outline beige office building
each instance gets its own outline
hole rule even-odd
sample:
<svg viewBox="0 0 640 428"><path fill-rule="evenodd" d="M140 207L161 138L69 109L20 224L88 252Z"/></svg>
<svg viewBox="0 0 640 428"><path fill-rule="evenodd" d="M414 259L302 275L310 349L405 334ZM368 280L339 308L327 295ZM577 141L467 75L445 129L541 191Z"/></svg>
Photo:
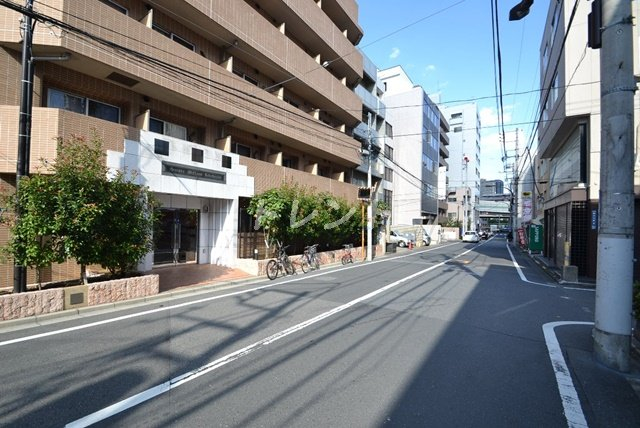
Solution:
<svg viewBox="0 0 640 428"><path fill-rule="evenodd" d="M109 167L138 170L140 182L150 187L163 204L162 216L167 238L144 263L143 269L170 262L214 263L229 266L254 252L243 234L252 232L252 220L244 210L251 196L290 180L355 201L358 188L350 183L353 169L361 163L359 144L351 134L361 120L362 101L353 91L363 75L363 58L355 47L363 35L358 23L358 6L354 0L209 0L35 0L33 7L35 26L33 40L34 71L30 171L36 170L40 158L55 158L55 138L96 133L103 139ZM3 84L0 93L0 171L4 191L15 185L22 64L22 1L14 8L0 7L0 70ZM75 265L54 266L42 280L57 280L75 274ZM4 287L12 283L12 264L0 267L0 282ZM3 230L0 243L7 241L7 230Z"/></svg>

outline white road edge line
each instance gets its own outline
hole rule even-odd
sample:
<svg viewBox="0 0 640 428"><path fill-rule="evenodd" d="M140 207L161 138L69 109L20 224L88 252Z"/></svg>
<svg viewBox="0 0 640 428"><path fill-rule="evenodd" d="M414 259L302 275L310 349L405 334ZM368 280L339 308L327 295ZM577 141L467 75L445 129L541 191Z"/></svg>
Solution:
<svg viewBox="0 0 640 428"><path fill-rule="evenodd" d="M553 284L541 283L528 280L524 274L520 266L516 260L511 250L509 245L507 243L506 247L509 253L512 260L512 262L517 271L519 276L520 276L521 281L532 284L539 285L547 287L551 287L556 288L557 286Z"/></svg>
<svg viewBox="0 0 640 428"><path fill-rule="evenodd" d="M225 298L269 288L276 286L300 281L306 279L341 271L379 263L386 262L433 250L433 249L413 252L405 255L369 262L366 264L356 264L310 275L304 275L284 281L272 283L257 287L196 300L174 305L161 307L136 313L76 326L18 338L0 342L0 347L18 343L66 333L116 322L161 312L180 308ZM442 248L455 244L448 244L437 248ZM460 257L465 252L452 258Z"/></svg>
<svg viewBox="0 0 640 428"><path fill-rule="evenodd" d="M506 246L507 248L513 263L522 281L525 282L536 285L539 285L547 287L559 287L554 284L542 283L531 281L527 279L518 263L517 262L508 244ZM595 292L595 290L590 288L570 287L565 287L561 287L564 289L580 291L588 291Z"/></svg>
<svg viewBox="0 0 640 428"><path fill-rule="evenodd" d="M321 314L308 320L302 322L211 362L192 371L187 372L161 384L155 386L75 421L68 423L65 427L85 427L101 421L138 405L219 368L270 344L323 320L352 307L357 304L370 299L420 275L443 266L450 261L472 251L468 250L452 258L417 272L385 286L381 288Z"/></svg>
<svg viewBox="0 0 640 428"><path fill-rule="evenodd" d="M578 396L577 392L572 381L570 373L555 333L555 327L569 325L592 325L595 323L589 322L564 321L566 322L552 322L543 325L543 329L545 340L556 379L560 396L562 401L564 412L569 428L580 427L588 427Z"/></svg>

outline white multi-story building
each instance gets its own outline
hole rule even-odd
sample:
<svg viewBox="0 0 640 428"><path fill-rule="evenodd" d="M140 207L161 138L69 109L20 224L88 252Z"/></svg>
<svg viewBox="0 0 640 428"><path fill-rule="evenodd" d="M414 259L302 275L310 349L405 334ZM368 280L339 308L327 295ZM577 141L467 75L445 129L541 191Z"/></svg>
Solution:
<svg viewBox="0 0 640 428"><path fill-rule="evenodd" d="M436 223L438 216L438 173L440 162L440 111L420 86L414 84L400 65L388 69L379 71L378 75L384 87L383 100L387 108L387 121L393 125L393 138L395 147L393 153L394 172L393 186L392 224L427 224Z"/></svg>
<svg viewBox="0 0 640 428"><path fill-rule="evenodd" d="M393 141L390 123L385 120L386 112L385 105L382 101L383 92L383 85L378 77L378 70L376 66L367 56L363 55L363 78L355 89L356 94L362 99L362 123L353 130L354 138L361 142L362 164L353 171L352 183L362 187L367 186L369 169L369 142L371 146L371 173L372 185L377 189L373 199L375 205L379 201L385 202L388 206L392 206L393 157ZM386 156L392 157L387 162Z"/></svg>
<svg viewBox="0 0 640 428"><path fill-rule="evenodd" d="M469 199L466 203L467 211L465 218L468 219L462 229L477 229L479 221L477 217L476 207L479 203L480 191L480 156L481 152L480 145L481 138L480 133L481 123L476 103L467 104L450 107L441 107L442 113L450 125L449 140L449 172L448 172L450 191L461 188L468 189Z"/></svg>

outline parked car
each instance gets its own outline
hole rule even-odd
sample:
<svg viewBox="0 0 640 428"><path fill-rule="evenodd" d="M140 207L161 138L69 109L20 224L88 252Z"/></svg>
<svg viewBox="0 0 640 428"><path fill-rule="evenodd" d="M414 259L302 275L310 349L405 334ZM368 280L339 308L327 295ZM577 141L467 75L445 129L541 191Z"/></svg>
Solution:
<svg viewBox="0 0 640 428"><path fill-rule="evenodd" d="M395 231L397 235L403 236L415 244L418 242L417 235L422 237L422 245L427 246L431 244L432 240L425 225L410 225L399 224L391 226L391 230Z"/></svg>
<svg viewBox="0 0 640 428"><path fill-rule="evenodd" d="M424 233L423 231L423 245L425 246L429 246L431 243L431 238L429 234L425 231Z"/></svg>
<svg viewBox="0 0 640 428"><path fill-rule="evenodd" d="M395 243L400 247L407 247L409 244L410 240L406 237L402 236L395 231L390 231L389 236L389 242L391 243Z"/></svg>
<svg viewBox="0 0 640 428"><path fill-rule="evenodd" d="M476 231L466 231L462 239L463 242L469 242L476 243L480 242L480 237Z"/></svg>

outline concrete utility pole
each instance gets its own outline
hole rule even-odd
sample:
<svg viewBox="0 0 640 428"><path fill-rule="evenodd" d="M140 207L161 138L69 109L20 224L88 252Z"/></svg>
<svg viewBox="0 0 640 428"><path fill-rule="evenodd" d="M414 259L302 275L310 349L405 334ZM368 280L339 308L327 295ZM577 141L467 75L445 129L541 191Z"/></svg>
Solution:
<svg viewBox="0 0 640 428"><path fill-rule="evenodd" d="M515 191L514 198L514 219L512 229L512 233L515 238L516 235L516 230L518 226L518 209L519 191L518 187L519 181L519 141L518 137L519 133L516 127L515 148L515 152L514 175L514 187Z"/></svg>
<svg viewBox="0 0 640 428"><path fill-rule="evenodd" d="M463 238L467 230L467 189L468 167L469 159L466 154L463 154L462 165L463 178L462 176L463 184L463 193L464 191L463 200L463 214L462 233Z"/></svg>
<svg viewBox="0 0 640 428"><path fill-rule="evenodd" d="M371 125L372 118L371 113L368 113L368 135L367 139L368 147L368 161L367 186L370 191L370 195L369 202L367 206L367 261L372 261L372 238L373 216L373 208L372 206L374 198L372 186L372 148Z"/></svg>
<svg viewBox="0 0 640 428"><path fill-rule="evenodd" d="M16 194L20 189L20 181L22 177L29 175L31 122L31 112L32 108L33 88L32 39L33 34L32 21L30 15L24 15L22 23L23 40L22 41L22 70L21 93L19 124L19 132L17 152L16 179ZM14 278L13 292L16 293L26 292L26 267L19 265L14 262L13 274ZM25 8L30 12L33 10L33 0L27 0ZM20 221L20 206L16 206L16 221Z"/></svg>
<svg viewBox="0 0 640 428"><path fill-rule="evenodd" d="M625 372L629 370L629 355L630 351L634 244L634 132L634 95L636 88L633 72L633 26L630 0L602 0L602 47L600 53L601 103L601 141L599 218L597 275L594 339L594 352L596 360L610 368Z"/></svg>

